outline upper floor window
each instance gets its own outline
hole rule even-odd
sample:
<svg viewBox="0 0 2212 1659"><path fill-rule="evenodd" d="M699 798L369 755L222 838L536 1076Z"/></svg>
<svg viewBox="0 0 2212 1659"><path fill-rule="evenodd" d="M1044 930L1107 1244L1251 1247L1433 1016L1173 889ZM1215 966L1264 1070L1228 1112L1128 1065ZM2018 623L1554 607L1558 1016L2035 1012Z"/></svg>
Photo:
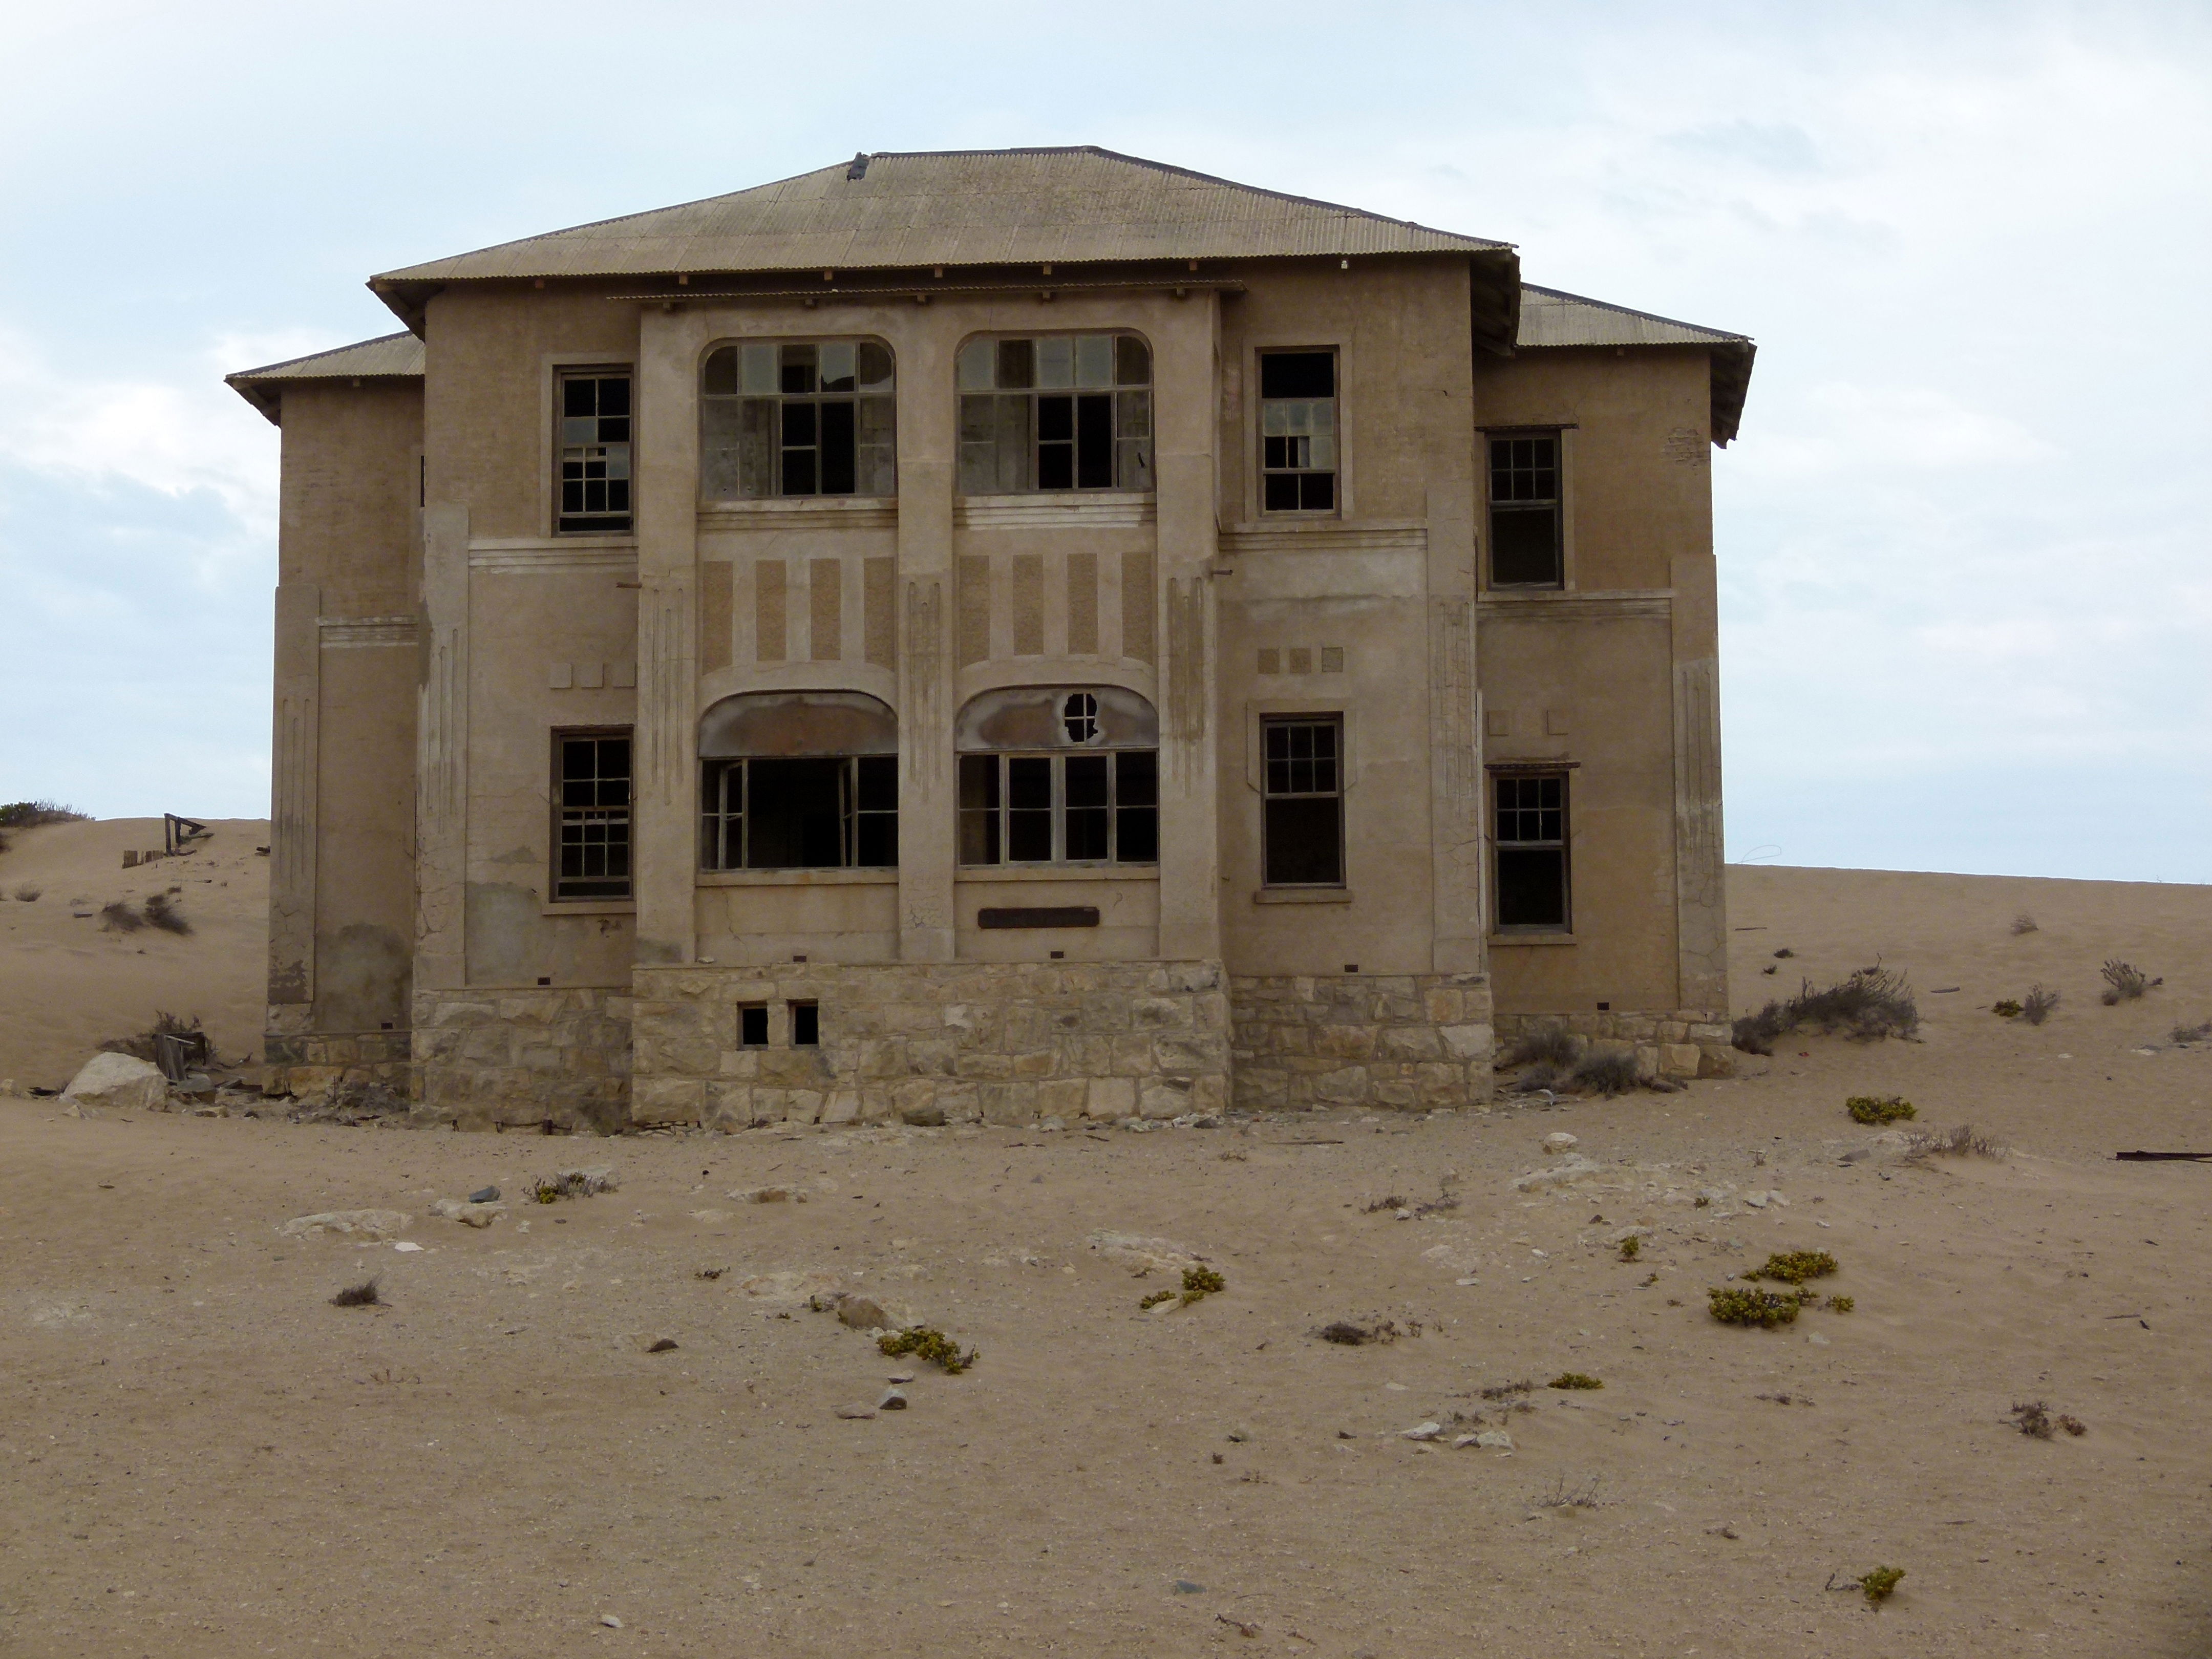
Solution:
<svg viewBox="0 0 2212 1659"><path fill-rule="evenodd" d="M957 363L960 402L960 489L966 495L1075 490L1152 490L1152 356L1146 341L1131 333L975 338L961 349Z"/></svg>
<svg viewBox="0 0 2212 1659"><path fill-rule="evenodd" d="M896 720L889 706L865 694L846 692L743 693L717 702L701 720L699 744L702 764L702 867L708 870L891 867L897 864Z"/></svg>
<svg viewBox="0 0 2212 1659"><path fill-rule="evenodd" d="M632 378L628 372L587 369L562 373L557 388L560 409L558 531L569 532L627 533L632 530Z"/></svg>
<svg viewBox="0 0 2212 1659"><path fill-rule="evenodd" d="M889 347L876 340L839 342L756 342L719 347L708 355L702 368L701 412L701 493L708 500L821 496L890 496L896 494L894 362Z"/></svg>
<svg viewBox="0 0 2212 1659"><path fill-rule="evenodd" d="M1266 512L1333 512L1337 508L1337 362L1334 350L1264 351L1260 357L1262 506Z"/></svg>
<svg viewBox="0 0 2212 1659"><path fill-rule="evenodd" d="M1012 688L983 694L963 708L957 722L959 861L964 865L1156 862L1158 857L1157 717L1146 700L1125 688Z"/></svg>
<svg viewBox="0 0 2212 1659"><path fill-rule="evenodd" d="M630 811L632 734L625 728L611 732L555 733L556 839L553 885L554 900L622 899L631 896Z"/></svg>
<svg viewBox="0 0 2212 1659"><path fill-rule="evenodd" d="M1562 499L1559 434L1555 432L1492 437L1490 441L1491 586L1557 586L1563 585Z"/></svg>

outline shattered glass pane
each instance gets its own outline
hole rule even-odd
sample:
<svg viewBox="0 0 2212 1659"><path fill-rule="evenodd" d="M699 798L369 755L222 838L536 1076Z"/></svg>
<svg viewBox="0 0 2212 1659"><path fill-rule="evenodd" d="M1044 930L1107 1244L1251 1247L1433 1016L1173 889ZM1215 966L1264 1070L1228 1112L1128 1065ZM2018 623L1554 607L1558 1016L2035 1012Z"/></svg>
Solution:
<svg viewBox="0 0 2212 1659"><path fill-rule="evenodd" d="M703 368L702 386L702 392L708 396L726 396L738 392L738 348L725 345L708 354Z"/></svg>
<svg viewBox="0 0 2212 1659"><path fill-rule="evenodd" d="M856 389L855 363L857 346L848 342L823 344L819 349L819 389L825 392L851 392Z"/></svg>

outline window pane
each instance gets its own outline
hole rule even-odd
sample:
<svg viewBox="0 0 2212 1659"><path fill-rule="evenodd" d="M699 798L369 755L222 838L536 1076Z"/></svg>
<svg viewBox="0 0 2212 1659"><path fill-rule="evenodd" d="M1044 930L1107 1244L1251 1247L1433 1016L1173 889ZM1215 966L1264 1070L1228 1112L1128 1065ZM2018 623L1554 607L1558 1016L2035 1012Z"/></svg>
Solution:
<svg viewBox="0 0 2212 1659"><path fill-rule="evenodd" d="M1299 488L1299 509L1303 511L1329 511L1334 508L1334 477L1332 472L1309 472L1298 476Z"/></svg>
<svg viewBox="0 0 2212 1659"><path fill-rule="evenodd" d="M1269 474L1264 480L1263 503L1266 511L1297 511L1299 506L1300 494L1297 475L1291 473Z"/></svg>
<svg viewBox="0 0 2212 1659"><path fill-rule="evenodd" d="M1116 384L1126 386L1147 386L1151 380L1151 355L1147 343L1135 336L1117 336L1115 342Z"/></svg>
<svg viewBox="0 0 2212 1659"><path fill-rule="evenodd" d="M889 392L894 389L894 359L889 348L877 342L860 342L858 346L854 369L858 391Z"/></svg>
<svg viewBox="0 0 2212 1659"><path fill-rule="evenodd" d="M1065 757L1065 857L1072 861L1104 860L1109 854L1109 757L1104 755L1079 755Z"/></svg>
<svg viewBox="0 0 2212 1659"><path fill-rule="evenodd" d="M703 368L702 386L702 392L709 396L726 396L738 392L738 348L726 346L715 349L708 356Z"/></svg>
<svg viewBox="0 0 2212 1659"><path fill-rule="evenodd" d="M747 762L751 791L748 866L757 868L835 868L842 864L841 786L846 763L837 759L755 759Z"/></svg>
<svg viewBox="0 0 2212 1659"><path fill-rule="evenodd" d="M744 405L737 398L704 400L701 406L701 495L709 501L736 499L743 494L739 459L742 416Z"/></svg>
<svg viewBox="0 0 2212 1659"><path fill-rule="evenodd" d="M855 363L857 347L849 342L823 344L818 349L819 389L825 392L852 392L856 390Z"/></svg>
<svg viewBox="0 0 2212 1659"><path fill-rule="evenodd" d="M1123 806L1116 809L1116 861L1149 864L1158 860L1158 812L1153 806L1133 807Z"/></svg>
<svg viewBox="0 0 2212 1659"><path fill-rule="evenodd" d="M781 493L787 496L803 496L818 494L816 451L810 449L787 449L783 453L782 461Z"/></svg>
<svg viewBox="0 0 2212 1659"><path fill-rule="evenodd" d="M1104 489L1113 487L1113 398L1105 394L1089 394L1076 398L1076 483L1079 489Z"/></svg>
<svg viewBox="0 0 2212 1659"><path fill-rule="evenodd" d="M1035 342L1025 339L1008 339L997 342L997 361L996 386L1002 390L1027 389L1035 384Z"/></svg>
<svg viewBox="0 0 2212 1659"><path fill-rule="evenodd" d="M894 812L863 812L858 818L854 865L863 867L895 867L897 863L897 817Z"/></svg>
<svg viewBox="0 0 2212 1659"><path fill-rule="evenodd" d="M998 427L995 489L1006 493L1026 491L1033 485L1031 425L1033 400L1026 396L1000 396L996 400Z"/></svg>
<svg viewBox="0 0 2212 1659"><path fill-rule="evenodd" d="M562 382L562 412L564 418L590 417L597 413L597 381L586 377L570 377Z"/></svg>
<svg viewBox="0 0 2212 1659"><path fill-rule="evenodd" d="M776 444L775 441L775 404L768 398L749 398L741 402L738 468L740 494L747 498L766 498L776 494Z"/></svg>
<svg viewBox="0 0 2212 1659"><path fill-rule="evenodd" d="M775 345L765 343L751 343L740 347L740 390L746 394L769 394L779 391Z"/></svg>
<svg viewBox="0 0 2212 1659"><path fill-rule="evenodd" d="M1502 927L1547 927L1561 928L1566 925L1565 884L1565 855L1563 849L1501 849L1497 852L1498 891L1498 924Z"/></svg>
<svg viewBox="0 0 2212 1659"><path fill-rule="evenodd" d="M895 399L889 397L863 397L858 403L857 459L854 490L858 495L883 496L896 495Z"/></svg>
<svg viewBox="0 0 2212 1659"><path fill-rule="evenodd" d="M811 344L786 344L780 349L780 379L778 390L787 395L811 393L817 389L816 373L817 349Z"/></svg>
<svg viewBox="0 0 2212 1659"><path fill-rule="evenodd" d="M1305 353L1273 352L1263 354L1261 360L1261 398L1331 398L1336 393L1334 353L1323 351Z"/></svg>
<svg viewBox="0 0 2212 1659"><path fill-rule="evenodd" d="M1069 337L1045 337L1034 342L1036 373L1035 385L1041 388L1064 388L1074 386L1074 340Z"/></svg>
<svg viewBox="0 0 2212 1659"><path fill-rule="evenodd" d="M1109 804L1109 757L1101 754L1069 756L1065 760L1066 804L1069 809L1102 807Z"/></svg>
<svg viewBox="0 0 2212 1659"><path fill-rule="evenodd" d="M1078 337L1074 342L1075 357L1073 385L1084 388L1108 387L1115 385L1114 367L1115 341L1112 336L1099 335Z"/></svg>
<svg viewBox="0 0 2212 1659"><path fill-rule="evenodd" d="M817 441L817 405L810 402L791 401L781 404L781 441L786 447L811 446Z"/></svg>
<svg viewBox="0 0 2212 1659"><path fill-rule="evenodd" d="M630 380L627 375L599 377L596 383L598 413L603 417L627 418L630 412Z"/></svg>
<svg viewBox="0 0 2212 1659"><path fill-rule="evenodd" d="M1010 862L1042 862L1052 858L1051 761L1042 757L1010 757L1006 763L1006 845Z"/></svg>
<svg viewBox="0 0 2212 1659"><path fill-rule="evenodd" d="M1340 838L1340 799L1334 796L1301 799L1269 799L1264 803L1265 880L1267 884L1334 884L1341 882Z"/></svg>
<svg viewBox="0 0 2212 1659"><path fill-rule="evenodd" d="M1118 804L1125 807L1157 805L1158 800L1158 752L1148 750L1126 750L1115 756L1116 768L1115 791Z"/></svg>
<svg viewBox="0 0 2212 1659"><path fill-rule="evenodd" d="M896 811L898 804L896 757L861 757L855 762L857 775L857 807L863 812Z"/></svg>
<svg viewBox="0 0 2212 1659"><path fill-rule="evenodd" d="M1557 507L1546 506L1532 507L1494 507L1492 514L1492 580L1494 585L1557 586L1561 580Z"/></svg>
<svg viewBox="0 0 2212 1659"><path fill-rule="evenodd" d="M981 392L991 390L994 385L994 367L997 354L994 343L988 339L970 340L961 348L957 362L957 388L963 392Z"/></svg>
<svg viewBox="0 0 2212 1659"><path fill-rule="evenodd" d="M961 756L958 767L960 862L965 864L997 864L1000 860L1000 761L998 756Z"/></svg>
<svg viewBox="0 0 2212 1659"><path fill-rule="evenodd" d="M824 403L820 408L820 489L823 495L851 495L854 490L855 470L854 429L854 405L850 400Z"/></svg>
<svg viewBox="0 0 2212 1659"><path fill-rule="evenodd" d="M1036 400L1037 437L1040 442L1063 441L1072 440L1074 434L1074 398L1066 395L1039 397Z"/></svg>

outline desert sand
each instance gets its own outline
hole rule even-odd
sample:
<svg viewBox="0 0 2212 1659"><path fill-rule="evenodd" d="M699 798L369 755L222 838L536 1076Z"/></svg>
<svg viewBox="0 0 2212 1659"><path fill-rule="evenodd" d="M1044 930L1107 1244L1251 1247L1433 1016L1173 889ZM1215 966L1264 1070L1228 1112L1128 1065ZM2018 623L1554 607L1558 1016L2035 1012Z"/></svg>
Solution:
<svg viewBox="0 0 2212 1659"><path fill-rule="evenodd" d="M2212 1043L2174 1044L2172 1029L2212 1018L2212 890L1766 868L1731 872L1738 1006L1881 959L1910 975L1926 1021L1918 1042L1806 1037L1690 1091L1407 1118L1327 1113L1151 1133L792 1129L594 1139L423 1133L169 1115L67 1118L52 1100L0 1099L9 1171L0 1216L0 1653L87 1654L1457 1655L2201 1656L2212 1651L2204 1315L2210 1165L2113 1162L2124 1148L2212 1150ZM1705 1291L1791 1249L1826 1249L1842 1267L1815 1287L1855 1299L1771 1331L1717 1325ZM896 1359L805 1298L842 1289L980 1350L963 1375ZM1912 1159L1845 1116L1847 1095L1905 1094L1926 1128L1972 1122L2011 1153ZM27 972L3 933L9 1066L113 964ZM410 1217L395 1241L280 1233L292 1217L375 1206ZM530 1176L604 1164L619 1190L544 1205L518 1201ZM1220 1272L1224 1290L1165 1314L1139 1310L1188 1256ZM1595 1168L1556 1192L1516 1189L1560 1131ZM2100 1006L2097 965L2118 955L2165 981L2140 1001ZM188 940L210 994L252 986L258 959L217 964L212 927ZM480 1231L428 1208L489 1182L508 1207ZM2039 979L2063 1000L2039 1029L1987 1012ZM1397 1340L1345 1347L1313 1334L1332 1320L1392 1320ZM2086 1431L2027 1437L2007 1413L2039 1400ZM1848 1581L1885 1564L1906 1576L1878 1610ZM905 1411L841 1419L911 1370ZM334 1291L374 1275L382 1305L337 1308ZM1528 1381L1525 1410L1482 1391ZM731 1198L772 1184L807 1201ZM1543 1387L1571 1370L1602 1389ZM1502 1431L1511 1449L1452 1442Z"/></svg>

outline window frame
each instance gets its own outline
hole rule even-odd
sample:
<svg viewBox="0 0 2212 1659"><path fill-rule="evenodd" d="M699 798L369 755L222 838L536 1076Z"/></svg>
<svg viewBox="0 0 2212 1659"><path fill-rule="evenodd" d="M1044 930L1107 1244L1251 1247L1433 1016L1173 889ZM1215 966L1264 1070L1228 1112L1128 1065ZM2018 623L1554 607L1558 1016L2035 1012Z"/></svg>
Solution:
<svg viewBox="0 0 2212 1659"><path fill-rule="evenodd" d="M1254 506L1260 518L1273 520L1321 520L1344 517L1346 474L1344 422L1344 350L1340 344L1284 344L1254 347L1252 357ZM1315 403L1313 398L1268 398L1264 392L1267 360L1272 357L1325 355L1331 360L1333 392L1329 398L1334 465L1328 468L1270 467L1267 459L1267 411L1270 403ZM1267 500L1269 478L1276 477L1307 477L1325 475L1332 480L1328 507L1270 507ZM1276 434L1311 439L1314 434Z"/></svg>
<svg viewBox="0 0 2212 1659"><path fill-rule="evenodd" d="M763 755L703 757L700 763L697 861L702 874L723 874L740 872L775 873L842 870L882 871L899 868L897 757L880 754L783 756ZM755 865L750 861L754 788L750 768L758 762L778 763L796 760L838 765L840 862L835 865L805 864ZM889 821L892 849L890 862L860 863L864 818ZM866 763L887 770L894 804L889 808L863 807L860 769ZM727 780L732 771L742 775L741 805L734 813L729 809ZM734 820L740 840L737 862L728 862L728 833Z"/></svg>
<svg viewBox="0 0 2212 1659"><path fill-rule="evenodd" d="M985 331L965 336L954 353L954 480L956 493L962 500L1009 496L1082 499L1115 495L1154 495L1157 490L1157 352L1148 335L1128 326L1041 331ZM1033 350L1030 386L1000 386L1007 343L1096 338L1136 341L1146 353L1146 377L1142 382L1123 382L1119 343L1109 348L1109 382L1103 386L1037 386ZM988 440L968 437L969 398L1026 399L1024 482L1008 483L1000 451L1011 437L995 415ZM1109 400L1109 425L1105 443L1110 463L1110 481L1103 484L1082 484L1082 398L1103 397ZM1062 396L1071 400L1069 437L1044 438L1038 401ZM1041 484L1043 445L1067 443L1071 483L1066 486ZM990 488L968 489L969 449L988 443L994 453L994 477ZM991 386L969 384L969 353L987 344L990 349ZM1142 396L1144 432L1125 436L1124 398ZM1133 448L1144 477L1133 483L1125 476L1125 453Z"/></svg>
<svg viewBox="0 0 2212 1659"><path fill-rule="evenodd" d="M961 753L956 757L955 804L955 861L961 871L998 871L1054 868L1088 870L1158 867L1159 769L1158 748L1075 748L1052 750L991 750ZM1013 811L1042 810L1049 813L1049 855L1042 860L1011 857ZM1096 858L1073 858L1067 853L1069 811L1103 811L1107 832L1105 854ZM1103 761L1106 787L1104 802L1070 809L1066 762L1091 758ZM1013 805L1010 775L1012 763L1041 762L1048 767L1048 803L1045 808L1018 808ZM1152 852L1149 857L1124 858L1121 854L1125 813L1150 812ZM1123 757L1144 757L1151 762L1150 800L1124 801ZM987 860L970 860L966 853L969 824L987 814L995 856ZM967 804L968 783L986 764L991 769L994 799L974 806Z"/></svg>
<svg viewBox="0 0 2212 1659"><path fill-rule="evenodd" d="M1492 932L1500 937L1565 936L1573 933L1572 848L1572 765L1530 765L1493 769L1490 775L1489 820L1486 826L1492 866ZM1504 872L1501 854L1510 852L1556 852L1559 858L1559 921L1507 923L1503 918ZM1541 804L1504 805L1502 797L1506 784L1555 781L1559 789L1559 836L1509 840L1500 834L1502 813L1547 811Z"/></svg>
<svg viewBox="0 0 2212 1659"><path fill-rule="evenodd" d="M1564 592L1570 585L1571 521L1569 509L1571 486L1569 427L1564 424L1518 426L1483 430L1482 475L1485 502L1485 556L1483 559L1483 584L1487 590L1506 592ZM1551 511L1554 574L1551 580L1538 581L1505 581L1498 575L1498 520L1501 511L1509 515L1529 514L1532 509L1547 506ZM1547 440L1553 446L1553 495L1549 498L1499 499L1495 446L1528 440Z"/></svg>
<svg viewBox="0 0 2212 1659"><path fill-rule="evenodd" d="M594 905L634 902L635 889L635 736L632 726L554 726L550 732L548 800L550 814L547 902L551 905ZM629 745L629 769L624 779L624 799L621 810L624 853L621 891L564 892L563 856L568 844L565 833L570 811L593 811L607 810L596 803L592 807L571 808L565 800L567 777L566 745L572 742L601 742L618 738ZM601 887L612 884L613 878L578 876L575 881L597 881ZM605 781L595 771L594 782Z"/></svg>
<svg viewBox="0 0 2212 1659"><path fill-rule="evenodd" d="M546 473L550 487L550 530L556 537L635 537L636 519L638 376L634 364L595 359L550 364L550 454ZM626 510L621 513L568 513L564 507L570 448L588 449L607 447L612 440L571 446L567 439L567 388L572 381L599 381L618 378L628 383L628 415L619 417L594 415L593 419L623 419L628 434L623 441Z"/></svg>
<svg viewBox="0 0 2212 1659"><path fill-rule="evenodd" d="M1260 884L1262 891L1327 891L1349 889L1347 799L1352 781L1348 763L1347 720L1342 709L1266 711L1257 714L1257 771L1261 799ZM1318 881L1274 880L1273 873L1269 804L1274 800L1333 799L1335 803L1335 879ZM1327 790L1276 790L1273 758L1269 754L1270 732L1299 726L1325 727L1333 732L1334 786ZM1280 763L1295 768L1297 757L1285 757Z"/></svg>
<svg viewBox="0 0 2212 1659"><path fill-rule="evenodd" d="M696 379L699 434L699 501L709 508L737 502L833 501L896 501L897 495L897 353L889 340L874 334L854 334L813 337L741 337L711 341L699 354ZM823 488L823 409L831 405L852 406L854 488L833 491ZM856 368L851 390L824 391L819 382L821 349L850 346L858 354L870 348L879 349L890 362L889 377L863 390ZM766 404L774 413L767 435L772 489L750 494L744 487L745 409L749 404ZM714 470L708 423L710 408L733 405L738 414L732 447L734 493L712 494L708 481ZM784 352L793 349L815 351L815 386L809 391L786 391L782 386L793 365L784 362ZM776 391L745 390L746 353L756 350L772 352ZM811 446L788 443L787 410L800 405L815 410L815 440ZM789 490L789 456L810 448L815 457L815 489ZM708 389L715 358L725 350L733 354L734 390L725 392ZM887 416L880 444L866 443L866 411L862 405L876 406ZM884 452L874 466L873 489L860 488L869 468L863 459L872 448Z"/></svg>

